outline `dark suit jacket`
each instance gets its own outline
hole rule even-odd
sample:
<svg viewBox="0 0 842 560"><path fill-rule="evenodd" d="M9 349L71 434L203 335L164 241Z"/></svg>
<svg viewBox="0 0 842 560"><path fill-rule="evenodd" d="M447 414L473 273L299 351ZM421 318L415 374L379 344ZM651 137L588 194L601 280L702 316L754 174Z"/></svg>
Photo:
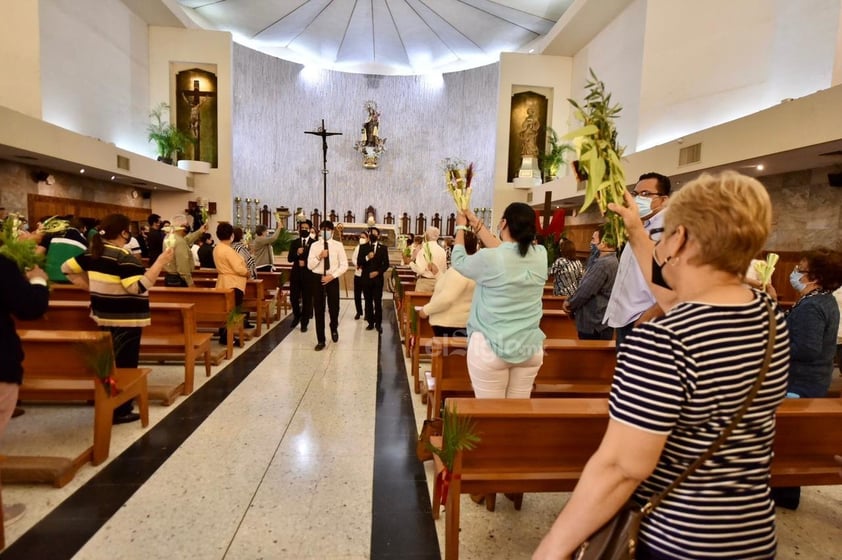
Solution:
<svg viewBox="0 0 842 560"><path fill-rule="evenodd" d="M362 279L369 280L369 274L374 271L378 271L380 279L389 267L389 263L388 248L378 242L376 253L374 250L374 244L370 243L360 246L356 265L362 268ZM374 253L374 256L368 260L368 255Z"/></svg>
<svg viewBox="0 0 842 560"><path fill-rule="evenodd" d="M303 239L299 238L291 241L290 248L288 255L288 262L292 263L292 271L307 271L307 261L309 250L312 244L316 242L308 237ZM306 250L299 256L296 251L303 246ZM299 266L299 260L305 261L303 266Z"/></svg>

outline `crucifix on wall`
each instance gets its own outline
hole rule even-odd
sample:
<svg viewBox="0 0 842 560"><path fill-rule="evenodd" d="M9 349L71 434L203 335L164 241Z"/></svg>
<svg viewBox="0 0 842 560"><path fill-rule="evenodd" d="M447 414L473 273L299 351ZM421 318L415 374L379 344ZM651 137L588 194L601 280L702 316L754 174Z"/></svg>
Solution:
<svg viewBox="0 0 842 560"><path fill-rule="evenodd" d="M217 107L216 76L211 72L195 68L177 73L176 82L177 124L180 129L189 135L192 141L192 154L188 154L192 159L210 162L213 167L217 166L218 155L217 140Z"/></svg>

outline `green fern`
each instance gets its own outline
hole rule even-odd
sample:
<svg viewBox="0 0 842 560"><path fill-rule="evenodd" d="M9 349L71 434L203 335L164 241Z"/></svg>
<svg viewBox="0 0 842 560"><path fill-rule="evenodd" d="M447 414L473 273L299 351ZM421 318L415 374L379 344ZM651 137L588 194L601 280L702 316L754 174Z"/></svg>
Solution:
<svg viewBox="0 0 842 560"><path fill-rule="evenodd" d="M460 451L474 449L481 439L475 432L477 424L468 416L459 416L455 406L444 412L443 421L442 447L438 448L428 443L428 447L432 453L438 456L448 471L452 473L456 454Z"/></svg>
<svg viewBox="0 0 842 560"><path fill-rule="evenodd" d="M45 263L45 256L37 253L37 242L30 238L24 239L20 238L18 229L21 222L19 215L9 215L3 222L2 232L0 230L0 254L14 262L22 273L37 266L43 267Z"/></svg>
<svg viewBox="0 0 842 560"><path fill-rule="evenodd" d="M244 315L242 311L240 306L236 306L235 308L230 311L226 319L226 327L231 328L237 324L243 319Z"/></svg>

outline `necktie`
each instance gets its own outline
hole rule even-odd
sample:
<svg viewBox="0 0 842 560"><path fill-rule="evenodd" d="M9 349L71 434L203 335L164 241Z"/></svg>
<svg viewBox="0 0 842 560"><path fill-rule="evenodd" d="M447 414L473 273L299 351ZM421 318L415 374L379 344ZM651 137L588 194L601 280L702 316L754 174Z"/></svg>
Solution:
<svg viewBox="0 0 842 560"><path fill-rule="evenodd" d="M327 275L328 271L330 268L330 262L329 253L324 259L323 264L324 268L323 271L323 275ZM327 241L324 241L324 249L328 249L328 245Z"/></svg>

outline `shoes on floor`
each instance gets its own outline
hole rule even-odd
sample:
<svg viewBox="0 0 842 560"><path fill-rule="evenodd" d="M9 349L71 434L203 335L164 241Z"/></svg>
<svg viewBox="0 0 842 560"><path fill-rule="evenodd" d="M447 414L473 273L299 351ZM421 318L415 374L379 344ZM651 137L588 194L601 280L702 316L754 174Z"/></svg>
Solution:
<svg viewBox="0 0 842 560"><path fill-rule="evenodd" d="M331 338L333 342L338 342L339 338L339 334L338 331L334 330L332 331L331 332Z"/></svg>
<svg viewBox="0 0 842 560"><path fill-rule="evenodd" d="M113 424L122 424L134 422L139 420L141 416L137 413L133 412L113 417Z"/></svg>
<svg viewBox="0 0 842 560"><path fill-rule="evenodd" d="M308 328L308 326L309 325L301 323L301 328L300 330L302 333L307 332Z"/></svg>
<svg viewBox="0 0 842 560"><path fill-rule="evenodd" d="M12 418L16 418L26 413L24 409L19 407L15 407L14 412L13 410Z"/></svg>
<svg viewBox="0 0 842 560"><path fill-rule="evenodd" d="M370 331L375 329L373 328L375 328L373 324L369 323L366 328L366 330Z"/></svg>
<svg viewBox="0 0 842 560"><path fill-rule="evenodd" d="M22 518L26 510L26 506L21 503L14 503L16 504L4 505L3 508L3 520L4 526L10 525Z"/></svg>
<svg viewBox="0 0 842 560"><path fill-rule="evenodd" d="M354 318L354 320L359 320L361 318L361 314L359 313L357 313Z"/></svg>
<svg viewBox="0 0 842 560"><path fill-rule="evenodd" d="M382 327L380 324L376 324L375 327L376 331L380 334L382 334Z"/></svg>
<svg viewBox="0 0 842 560"><path fill-rule="evenodd" d="M247 322L245 322L243 328L246 329L252 329L256 326L254 324Z"/></svg>
<svg viewBox="0 0 842 560"><path fill-rule="evenodd" d="M314 350L316 351L320 351L324 349L326 345L325 343L321 342L320 342L315 346Z"/></svg>
<svg viewBox="0 0 842 560"><path fill-rule="evenodd" d="M291 329L295 329L298 325L300 321L300 318L298 317L294 317L290 325L290 326Z"/></svg>

